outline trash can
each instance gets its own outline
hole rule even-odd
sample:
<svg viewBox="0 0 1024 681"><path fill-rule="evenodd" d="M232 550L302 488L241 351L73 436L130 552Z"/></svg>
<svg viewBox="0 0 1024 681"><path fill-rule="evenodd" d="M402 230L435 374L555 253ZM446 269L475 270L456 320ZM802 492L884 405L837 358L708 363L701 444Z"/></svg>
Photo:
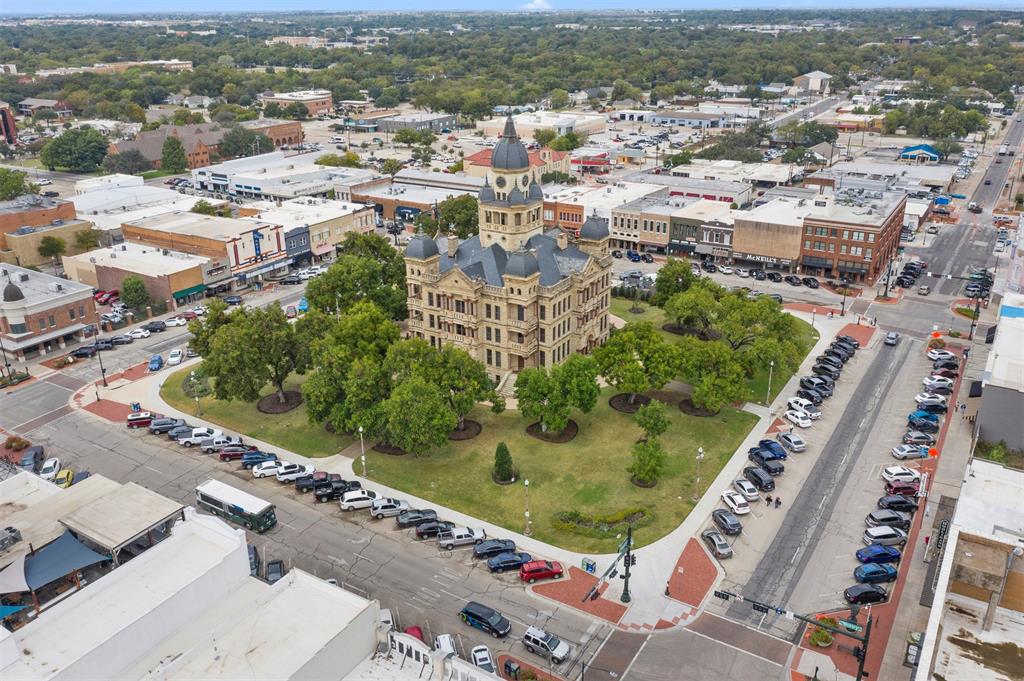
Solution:
<svg viewBox="0 0 1024 681"><path fill-rule="evenodd" d="M515 662L510 660L506 660L504 664L504 673L511 679L518 679L520 671L520 665Z"/></svg>

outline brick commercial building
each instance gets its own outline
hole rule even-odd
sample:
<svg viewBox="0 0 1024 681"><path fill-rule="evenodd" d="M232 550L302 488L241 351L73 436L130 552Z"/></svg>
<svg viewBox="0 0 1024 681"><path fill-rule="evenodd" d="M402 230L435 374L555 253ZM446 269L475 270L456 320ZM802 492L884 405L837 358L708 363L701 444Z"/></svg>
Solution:
<svg viewBox="0 0 1024 681"><path fill-rule="evenodd" d="M51 99L35 98L31 97L20 101L18 104L19 113L24 116L33 116L38 113L46 111L51 111L59 118L67 118L73 116L73 110L67 103L59 100Z"/></svg>
<svg viewBox="0 0 1024 681"><path fill-rule="evenodd" d="M530 170L540 182L543 175L556 172L570 174L570 152L554 151L545 147L538 150L532 150L528 151ZM478 177L486 177L491 167L492 149L486 148L463 158L464 171L467 175Z"/></svg>
<svg viewBox="0 0 1024 681"><path fill-rule="evenodd" d="M304 197L275 204L271 202L256 202L240 208L238 216L246 219L281 225L287 238L296 230L305 230L308 234L307 252L297 258L294 245L289 251L292 263L311 259L318 262L335 254L337 248L350 233L372 233L375 226L375 213L373 208L365 205L333 200Z"/></svg>
<svg viewBox="0 0 1024 681"><path fill-rule="evenodd" d="M24 360L64 348L68 342L81 341L98 323L91 287L86 285L11 265L2 265L0 269L0 345L7 363L15 359Z"/></svg>
<svg viewBox="0 0 1024 681"><path fill-rule="evenodd" d="M611 208L611 247L663 253L668 250L674 218L681 210L696 199L656 197L645 197ZM678 253L684 249L675 249Z"/></svg>
<svg viewBox="0 0 1024 681"><path fill-rule="evenodd" d="M330 90L319 89L282 93L265 93L259 97L264 106L273 103L283 108L297 102L305 106L310 116L317 116L333 112L333 96Z"/></svg>
<svg viewBox="0 0 1024 681"><path fill-rule="evenodd" d="M379 129L384 132L393 133L403 129L428 130L436 133L448 129L454 128L456 124L456 119L455 115L442 112L428 112L416 111L396 115L380 120Z"/></svg>
<svg viewBox="0 0 1024 681"><path fill-rule="evenodd" d="M619 181L613 184L577 185L550 185L544 188L544 202L542 216L545 226L562 228L574 234L580 230L586 219L595 214L606 221L610 221L612 209L635 200L654 195L664 196L669 193L662 187L658 185Z"/></svg>
<svg viewBox="0 0 1024 681"><path fill-rule="evenodd" d="M159 170L160 167L164 141L169 137L174 136L180 140L185 150L188 169L193 169L208 166L218 154L221 140L231 127L215 123L179 126L166 125L150 131L140 132L133 141L112 141L108 150L111 155L136 149ZM298 122L272 119L262 119L247 122L241 126L256 133L266 134L276 146L301 142L303 138L301 126ZM269 152L273 149L263 149L262 152Z"/></svg>
<svg viewBox="0 0 1024 681"><path fill-rule="evenodd" d="M530 177L528 155L510 118L492 157L492 169L479 196L479 234L463 243L452 237L434 240L420 233L411 239L405 253L409 311L408 332L436 347L449 342L484 363L489 374L498 382L525 368L556 365L575 352L588 353L605 341L609 332L608 313L612 260L608 252L608 221L592 217L582 225L578 240L570 245L568 235L560 230L545 231L542 217L543 195L540 184Z"/></svg>
<svg viewBox="0 0 1024 681"><path fill-rule="evenodd" d="M90 231L93 227L91 222L76 218L75 205L68 201L35 195L25 195L12 200L0 203L0 261L24 266L37 265L47 261L39 255L38 248L43 237L52 236L63 240L68 251L75 251L75 233L82 231Z"/></svg>
<svg viewBox="0 0 1024 681"><path fill-rule="evenodd" d="M209 270L203 273L208 289L221 291L252 283L260 283L265 276L286 272L289 261L282 225L259 221L219 217L177 211L135 220L122 226L124 242L145 244L163 249L194 254L211 260Z"/></svg>
<svg viewBox="0 0 1024 681"><path fill-rule="evenodd" d="M0 140L12 146L17 143L17 129L14 115L6 102L0 102Z"/></svg>
<svg viewBox="0 0 1024 681"><path fill-rule="evenodd" d="M142 278L151 299L165 303L169 310L202 299L207 289L203 274L211 262L208 258L177 252L136 243L125 243L109 248L95 250L73 256L63 256L64 271L73 280L101 290L123 290L123 280L130 275Z"/></svg>

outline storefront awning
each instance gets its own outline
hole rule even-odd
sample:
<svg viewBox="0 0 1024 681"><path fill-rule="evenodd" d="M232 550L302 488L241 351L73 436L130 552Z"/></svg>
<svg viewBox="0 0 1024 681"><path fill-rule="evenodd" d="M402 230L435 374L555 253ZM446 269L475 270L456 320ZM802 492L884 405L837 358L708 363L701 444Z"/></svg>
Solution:
<svg viewBox="0 0 1024 681"><path fill-rule="evenodd" d="M201 283L172 293L172 297L177 298L184 298L190 295L201 293L206 290L207 286L206 284Z"/></svg>
<svg viewBox="0 0 1024 681"><path fill-rule="evenodd" d="M325 243L316 245L311 248L311 252L315 255L323 255L331 252L334 250L334 246L329 243Z"/></svg>
<svg viewBox="0 0 1024 681"><path fill-rule="evenodd" d="M85 325L81 323L75 323L68 326L44 333L28 335L16 340L5 338L0 339L0 346L7 351L11 351L18 350L36 345L51 340L75 333L85 328Z"/></svg>
<svg viewBox="0 0 1024 681"><path fill-rule="evenodd" d="M110 556L96 552L84 545L70 531L66 531L59 538L31 554L20 554L0 575L0 593L17 593L36 590L82 568L111 559Z"/></svg>

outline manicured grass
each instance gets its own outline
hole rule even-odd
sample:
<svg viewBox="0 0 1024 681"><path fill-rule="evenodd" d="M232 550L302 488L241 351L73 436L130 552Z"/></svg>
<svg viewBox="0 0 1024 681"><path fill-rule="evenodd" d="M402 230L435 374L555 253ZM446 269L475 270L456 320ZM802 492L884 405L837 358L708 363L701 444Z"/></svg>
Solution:
<svg viewBox="0 0 1024 681"><path fill-rule="evenodd" d="M150 170L142 173L143 180L149 180L169 176L178 175L182 173L179 173L162 170Z"/></svg>
<svg viewBox="0 0 1024 681"><path fill-rule="evenodd" d="M349 446L354 441L350 436L332 434L323 428L310 425L307 419L305 407L302 405L284 414L276 415L263 414L257 410L255 403L219 401L210 396L200 399L201 418L247 436L258 439L311 458L334 455ZM196 414L195 400L185 395L182 389L182 384L191 368L177 370L161 387L161 397L172 406L187 414ZM296 376L286 385L286 389L298 390L304 377ZM273 390L268 386L262 394L270 394Z"/></svg>
<svg viewBox="0 0 1024 681"><path fill-rule="evenodd" d="M667 410L672 425L661 439L668 454L663 478L654 488L644 489L631 484L626 468L631 461L630 448L641 434L632 417L613 410L607 401L616 391L606 387L591 414L572 413L581 430L573 442L551 445L526 434L527 422L516 409L497 415L480 406L470 416L484 425L482 434L467 442L452 442L425 457L393 456L367 451L369 478L519 532L524 531L526 500L524 484L499 486L491 480L495 448L503 440L508 446L521 479L529 479L529 506L535 538L572 550L599 553L615 551L620 540L613 536L590 536L555 526L555 513L566 511L605 515L642 506L653 514L651 521L633 532L639 545L651 543L674 529L692 510L698 446L704 446L705 458L701 466L701 492L711 482L756 421L756 416L730 408L711 418L692 417L681 412L676 406L682 394L673 393Z"/></svg>
<svg viewBox="0 0 1024 681"><path fill-rule="evenodd" d="M640 315L629 312L634 303L630 300L612 297L610 307L610 312L626 321L650 321L667 341L676 342L680 336L660 329L666 320L663 310L646 303L638 303L645 310ZM765 367L747 380L746 400L764 405L768 389L769 367ZM792 376L793 372L775 370L771 372L771 396L769 402L774 399ZM812 348L819 338L818 332L808 322L798 319L796 321L803 341L808 349Z"/></svg>

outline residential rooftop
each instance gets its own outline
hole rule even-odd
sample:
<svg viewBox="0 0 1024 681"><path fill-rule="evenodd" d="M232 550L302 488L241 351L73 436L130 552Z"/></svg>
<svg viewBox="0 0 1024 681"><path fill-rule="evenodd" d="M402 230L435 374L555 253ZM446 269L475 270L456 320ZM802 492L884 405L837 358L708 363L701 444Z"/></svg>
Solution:
<svg viewBox="0 0 1024 681"><path fill-rule="evenodd" d="M64 260L72 260L83 264L90 263L99 266L108 266L153 276L166 276L210 263L208 258L181 252L165 250L151 246L130 242L124 242L109 248L98 249L71 256L64 256Z"/></svg>

